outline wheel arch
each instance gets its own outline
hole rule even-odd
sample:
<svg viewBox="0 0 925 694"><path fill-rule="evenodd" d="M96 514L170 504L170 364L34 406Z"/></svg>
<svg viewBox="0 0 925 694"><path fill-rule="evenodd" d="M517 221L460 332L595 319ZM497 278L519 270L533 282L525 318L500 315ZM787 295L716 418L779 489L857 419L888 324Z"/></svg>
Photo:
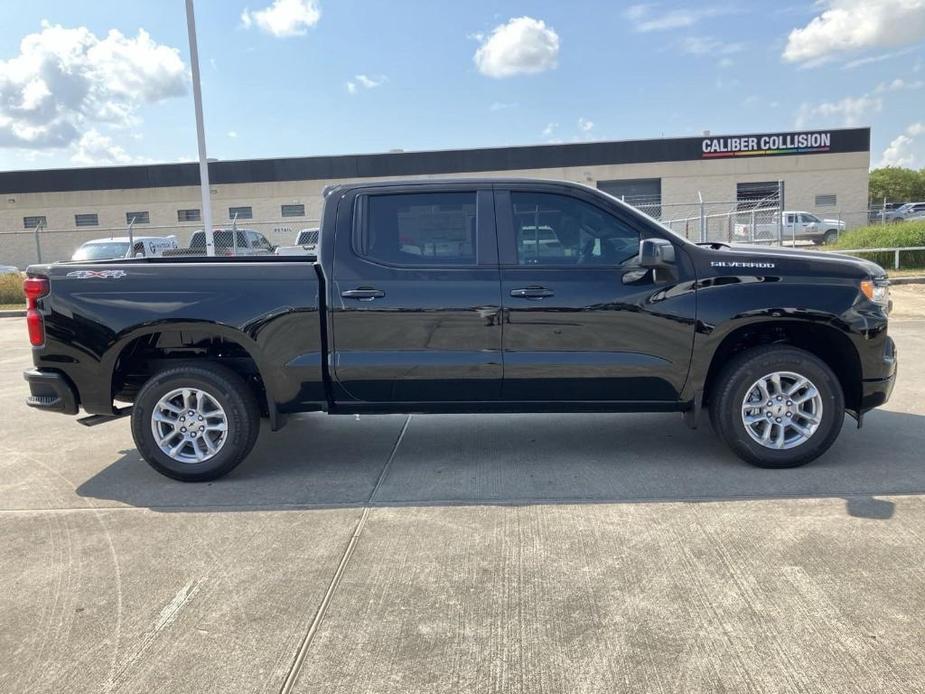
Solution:
<svg viewBox="0 0 925 694"><path fill-rule="evenodd" d="M262 405L263 414L269 418L274 430L278 427L278 416L269 366L265 364L258 344L245 333L235 328L217 323L192 321L190 322L146 325L124 332L107 352L101 362L102 372L110 375L109 391L112 398L124 391L128 379L141 360L149 359L153 356L158 359L195 360L212 360L230 367L247 378L250 366L245 362L250 362L259 382L258 402ZM226 347L231 349L232 355L226 360L216 348Z"/></svg>
<svg viewBox="0 0 925 694"><path fill-rule="evenodd" d="M830 325L804 320L779 319L758 321L738 326L725 335L712 354L703 387L703 403L708 404L724 365L737 354L755 347L778 344L795 347L814 354L830 367L838 379L844 394L846 410L856 415L860 407L862 395L862 367L860 357L850 338L842 331Z"/></svg>

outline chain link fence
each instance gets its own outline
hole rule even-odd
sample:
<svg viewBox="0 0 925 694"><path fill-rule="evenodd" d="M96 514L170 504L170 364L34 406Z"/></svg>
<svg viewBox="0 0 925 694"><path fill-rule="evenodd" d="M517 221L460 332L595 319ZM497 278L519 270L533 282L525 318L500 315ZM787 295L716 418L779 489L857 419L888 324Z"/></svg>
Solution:
<svg viewBox="0 0 925 694"><path fill-rule="evenodd" d="M659 196L625 196L624 201L665 225L677 234L695 242L704 242L796 246L831 243L845 230L870 224L895 224L880 208L849 210L836 208L824 215L781 209L780 196L773 194L746 200L698 200L687 202L663 202ZM17 266L20 270L31 264L77 259L148 256L207 256L207 240L200 223L188 222L169 225L131 224L126 226L49 229L39 226L30 230L0 231L0 264ZM294 254L311 251L318 235L303 234L300 241L300 232L317 229L320 220L303 218L299 219L254 220L233 218L216 224L213 242L215 254L224 256L261 255L279 252Z"/></svg>
<svg viewBox="0 0 925 694"><path fill-rule="evenodd" d="M202 225L194 222L169 225L135 224L118 227L93 227L73 229L49 229L39 226L30 230L0 231L0 264L12 265L22 269L33 263L48 263L72 259L85 260L125 257L207 255L206 240ZM274 253L278 247L296 247L301 231L316 229L320 225L318 219L280 220L232 220L215 225L213 234L215 254L228 256L247 255L261 255Z"/></svg>

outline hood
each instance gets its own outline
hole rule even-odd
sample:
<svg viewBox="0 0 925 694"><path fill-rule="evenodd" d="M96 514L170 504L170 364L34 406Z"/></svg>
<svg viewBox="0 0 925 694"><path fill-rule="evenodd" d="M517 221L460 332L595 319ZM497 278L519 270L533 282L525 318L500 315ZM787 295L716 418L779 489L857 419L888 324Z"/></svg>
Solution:
<svg viewBox="0 0 925 694"><path fill-rule="evenodd" d="M831 252L736 244L728 246L700 246L707 251L707 259L711 266L716 268L771 269L789 273L808 272L822 276L855 277L862 279L870 277L877 278L886 276L884 269L875 263L853 256Z"/></svg>

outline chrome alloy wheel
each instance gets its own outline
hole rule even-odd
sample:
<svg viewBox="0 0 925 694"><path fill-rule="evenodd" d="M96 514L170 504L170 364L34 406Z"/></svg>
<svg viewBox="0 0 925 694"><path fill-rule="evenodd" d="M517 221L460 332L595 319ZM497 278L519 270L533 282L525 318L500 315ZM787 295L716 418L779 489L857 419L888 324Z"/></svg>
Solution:
<svg viewBox="0 0 925 694"><path fill-rule="evenodd" d="M204 462L215 456L221 449L227 438L227 417L224 410L210 394L197 388L183 388L170 391L157 402L151 414L151 426L155 441L162 452L177 462L192 464Z"/></svg>
<svg viewBox="0 0 925 694"><path fill-rule="evenodd" d="M817 430L821 422L823 407L822 398L817 388L808 378L793 372L774 372L759 379L748 390L742 404L742 420L749 435L754 441L766 448L781 450L792 449L808 441Z"/></svg>

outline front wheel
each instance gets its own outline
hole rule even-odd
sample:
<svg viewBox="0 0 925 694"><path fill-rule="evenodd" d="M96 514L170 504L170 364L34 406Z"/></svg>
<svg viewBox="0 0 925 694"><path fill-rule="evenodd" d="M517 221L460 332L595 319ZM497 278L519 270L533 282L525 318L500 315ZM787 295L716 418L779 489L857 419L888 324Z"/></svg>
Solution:
<svg viewBox="0 0 925 694"><path fill-rule="evenodd" d="M172 478L188 482L213 480L229 472L245 458L252 448L259 432L259 411L253 391L236 373L218 364L186 364L161 370L150 378L139 391L132 410L131 428L136 447L144 459L157 471Z"/></svg>
<svg viewBox="0 0 925 694"><path fill-rule="evenodd" d="M719 376L711 401L711 416L717 433L740 458L759 467L776 468L796 467L812 461L828 450L839 434L844 418L844 397L840 383L830 368L813 354L793 347L775 345L749 350L735 357Z"/></svg>
<svg viewBox="0 0 925 694"><path fill-rule="evenodd" d="M838 240L838 234L837 230L832 229L825 232L823 242L826 245L830 245L836 243Z"/></svg>

